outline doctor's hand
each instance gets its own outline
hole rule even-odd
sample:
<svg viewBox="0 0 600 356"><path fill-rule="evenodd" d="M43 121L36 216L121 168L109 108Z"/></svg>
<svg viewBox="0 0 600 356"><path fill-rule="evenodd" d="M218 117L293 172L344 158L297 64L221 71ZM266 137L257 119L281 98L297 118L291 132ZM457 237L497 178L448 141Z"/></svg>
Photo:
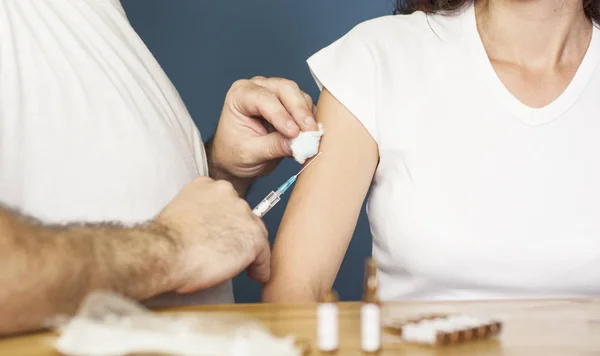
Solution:
<svg viewBox="0 0 600 356"><path fill-rule="evenodd" d="M281 158L292 155L288 140L297 137L301 131L313 131L318 130L314 117L314 107L311 97L300 89L294 81L278 78L255 77L249 80L241 80L234 83L227 94L212 145L209 150L209 159L212 170L220 173L224 176L216 178L235 178L250 179L268 174L275 169Z"/></svg>
<svg viewBox="0 0 600 356"><path fill-rule="evenodd" d="M234 277L245 269L250 278L261 283L267 282L270 276L270 251L266 227L260 219L253 214L248 204L238 196L231 183L224 181L216 181L207 177L199 177L185 187L163 210L154 221L165 228L176 250L168 265L172 270L168 271L169 289L181 293L187 293L202 289L209 288Z"/></svg>

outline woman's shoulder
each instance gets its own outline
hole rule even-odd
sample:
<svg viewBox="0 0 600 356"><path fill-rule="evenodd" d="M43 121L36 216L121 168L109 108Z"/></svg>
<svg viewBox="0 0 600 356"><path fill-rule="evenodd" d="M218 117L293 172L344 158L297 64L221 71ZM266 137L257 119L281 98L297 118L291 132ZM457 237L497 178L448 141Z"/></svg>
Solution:
<svg viewBox="0 0 600 356"><path fill-rule="evenodd" d="M429 15L422 12L415 12L409 15L391 15L368 20L357 25L339 39L311 56L308 60L309 68L320 89L325 88L362 123L377 141L376 121L380 98L392 89L398 92L413 92L434 76L438 67L459 50L454 46L449 46L447 40L453 41L462 26L464 18L460 15L447 16L441 15Z"/></svg>

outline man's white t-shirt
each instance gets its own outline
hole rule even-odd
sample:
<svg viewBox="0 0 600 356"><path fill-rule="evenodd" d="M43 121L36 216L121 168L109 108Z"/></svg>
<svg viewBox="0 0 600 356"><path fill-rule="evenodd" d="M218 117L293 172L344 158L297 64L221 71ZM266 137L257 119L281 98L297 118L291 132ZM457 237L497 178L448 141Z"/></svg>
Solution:
<svg viewBox="0 0 600 356"><path fill-rule="evenodd" d="M374 240L373 255L379 264L380 294L384 300L405 299L463 299L600 295L600 30L595 27L587 54L568 88L552 103L542 108L531 108L518 101L502 84L489 61L477 30L474 7L470 6L455 16L427 16L420 12L405 16L387 16L362 23L342 38L310 58L308 63L319 85L326 88L357 117L378 144L380 159L368 203L368 214Z"/></svg>
<svg viewBox="0 0 600 356"><path fill-rule="evenodd" d="M207 163L200 134L173 85L131 26L118 0L5 0L0 2L0 202L44 221L53 223L118 221L127 224L140 223L152 218L194 177L208 174ZM165 295L150 301L154 305L233 302L231 282L227 282L210 290L190 295Z"/></svg>

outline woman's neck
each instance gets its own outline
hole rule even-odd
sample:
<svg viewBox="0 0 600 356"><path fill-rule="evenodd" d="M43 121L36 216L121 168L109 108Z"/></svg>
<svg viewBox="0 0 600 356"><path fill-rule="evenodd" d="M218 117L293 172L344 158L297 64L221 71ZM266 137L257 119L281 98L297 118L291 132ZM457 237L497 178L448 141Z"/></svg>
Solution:
<svg viewBox="0 0 600 356"><path fill-rule="evenodd" d="M582 0L476 0L476 6L477 25L481 37L490 58L494 60L526 67L537 70L545 70L558 67L568 63L580 62L587 50L592 32L592 25L589 19L584 15Z"/></svg>

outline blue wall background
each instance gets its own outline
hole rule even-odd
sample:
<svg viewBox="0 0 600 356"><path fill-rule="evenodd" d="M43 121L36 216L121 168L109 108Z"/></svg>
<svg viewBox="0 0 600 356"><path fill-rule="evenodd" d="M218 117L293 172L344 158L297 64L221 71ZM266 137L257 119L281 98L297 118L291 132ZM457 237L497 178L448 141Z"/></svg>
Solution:
<svg viewBox="0 0 600 356"><path fill-rule="evenodd" d="M302 0L296 1L266 0L122 0L124 7L133 26L160 63L180 93L205 140L214 133L225 95L229 87L235 80L259 75L284 77L295 81L317 101L319 92L304 62L309 56L339 38L357 24L365 20L392 13L392 0ZM342 300L358 300L362 293L363 261L371 252L371 236L364 208L335 285ZM257 181L247 197L252 207L274 187L296 172L300 165L291 159L285 159L274 173ZM258 302L260 297L260 285L249 280L242 274L233 280L236 302ZM275 236L287 201L287 197L264 218L271 241Z"/></svg>

